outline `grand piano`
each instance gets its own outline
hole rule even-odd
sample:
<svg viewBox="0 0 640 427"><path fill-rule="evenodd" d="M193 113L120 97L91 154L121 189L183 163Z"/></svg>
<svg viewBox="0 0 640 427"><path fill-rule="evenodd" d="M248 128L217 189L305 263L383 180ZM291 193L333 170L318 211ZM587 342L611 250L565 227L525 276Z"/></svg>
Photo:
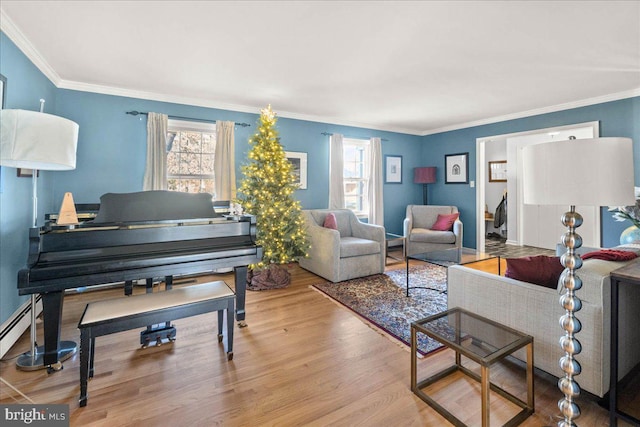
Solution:
<svg viewBox="0 0 640 427"><path fill-rule="evenodd" d="M30 229L27 268L18 272L18 290L20 295L42 294L44 333L44 364L50 372L63 368L58 358L64 291L68 289L120 282L129 283L134 280L160 278L170 282L174 276L207 273L223 268L233 268L235 276L236 304L236 320L244 323L247 267L262 259L262 248L255 244L256 225L254 216L229 217L215 213L210 194L193 194L165 191L146 191L134 193L107 193L101 197L99 210L94 219L74 226L58 226L52 223Z"/></svg>

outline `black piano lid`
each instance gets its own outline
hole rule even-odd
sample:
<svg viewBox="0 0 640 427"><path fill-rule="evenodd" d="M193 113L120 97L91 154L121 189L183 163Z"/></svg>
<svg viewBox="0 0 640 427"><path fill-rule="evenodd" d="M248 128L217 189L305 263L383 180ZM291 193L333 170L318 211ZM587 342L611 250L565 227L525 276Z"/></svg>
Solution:
<svg viewBox="0 0 640 427"><path fill-rule="evenodd" d="M255 244L255 217L244 216L235 220L216 218L164 221L146 221L131 223L82 224L78 228L69 230L64 227L49 226L57 229L44 230L33 227L30 231L30 252L28 268L20 271L18 283L19 293L42 292L109 282L177 274L195 273L225 266L249 265L258 262L262 256L261 248Z"/></svg>

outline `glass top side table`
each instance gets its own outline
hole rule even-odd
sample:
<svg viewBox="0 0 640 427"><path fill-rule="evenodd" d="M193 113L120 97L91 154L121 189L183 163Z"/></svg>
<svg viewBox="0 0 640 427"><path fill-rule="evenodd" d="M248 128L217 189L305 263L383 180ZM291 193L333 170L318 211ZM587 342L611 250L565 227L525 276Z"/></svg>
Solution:
<svg viewBox="0 0 640 427"><path fill-rule="evenodd" d="M454 373L459 371L481 383L481 410L483 427L490 425L489 402L489 391L493 391L522 409L503 426L514 426L519 424L534 412L533 351L533 337L522 333L480 316L459 308L454 308L411 323L411 390L455 426L462 426L466 425L424 392L424 388ZM527 398L526 402L494 384L490 383L490 367L522 347L526 347L527 357L526 375L527 387ZM420 332L455 351L455 364L421 381L417 380L417 336ZM481 365L481 376L462 365L462 355Z"/></svg>

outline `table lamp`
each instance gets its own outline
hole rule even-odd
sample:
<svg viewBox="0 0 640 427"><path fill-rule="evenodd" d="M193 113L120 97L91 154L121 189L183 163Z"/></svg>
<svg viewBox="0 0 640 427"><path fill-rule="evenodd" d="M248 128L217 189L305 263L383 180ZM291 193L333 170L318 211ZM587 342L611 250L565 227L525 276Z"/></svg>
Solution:
<svg viewBox="0 0 640 427"><path fill-rule="evenodd" d="M423 184L423 204L427 206L427 184L434 183L436 182L436 167L418 167L414 169L414 183Z"/></svg>
<svg viewBox="0 0 640 427"><path fill-rule="evenodd" d="M566 311L559 321L565 333L560 339L560 346L565 353L558 362L565 375L557 383L564 396L557 404L564 418L557 426L566 427L575 426L574 420L580 416L580 409L574 399L580 394L580 387L573 377L581 373L581 366L574 357L581 352L581 343L574 337L581 329L581 323L574 314L581 309L582 303L575 293L582 287L582 281L575 273L582 265L582 258L574 251L582 245L582 237L574 231L583 223L582 216L575 210L575 206L631 205L635 203L634 190L634 172L632 140L627 138L574 139L525 146L522 150L523 170L522 178L524 203L535 205L569 205L571 209L562 216L562 223L569 229L561 238L567 252L560 258L565 269L559 280L563 287L560 304Z"/></svg>
<svg viewBox="0 0 640 427"><path fill-rule="evenodd" d="M38 170L50 170L55 171L76 169L76 151L79 127L76 123L70 120L41 112L21 110L0 110L0 165L9 167L33 169L32 178L32 226L37 228L37 188ZM44 368L43 359L44 348L36 345L36 294L31 294L31 351L19 356L16 363L18 369L30 371ZM73 341L61 341L58 351L60 361L64 360L74 354L77 347ZM41 110L45 101L41 99Z"/></svg>

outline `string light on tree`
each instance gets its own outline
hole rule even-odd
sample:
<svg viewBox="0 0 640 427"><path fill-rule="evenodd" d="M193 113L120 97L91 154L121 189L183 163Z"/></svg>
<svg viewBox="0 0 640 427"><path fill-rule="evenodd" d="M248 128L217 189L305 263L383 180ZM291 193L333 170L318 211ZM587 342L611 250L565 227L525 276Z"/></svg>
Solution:
<svg viewBox="0 0 640 427"><path fill-rule="evenodd" d="M308 239L302 218L300 202L292 197L297 187L291 164L286 158L284 150L280 144L278 133L275 127L277 119L270 105L261 111L258 131L248 141L252 147L248 154L249 163L241 167L244 177L241 182L237 201L241 204L246 212L256 216L257 226L257 244L263 247L263 259L257 264L250 267L255 270L269 269L273 266L297 261L301 257L305 257L309 248Z"/></svg>

